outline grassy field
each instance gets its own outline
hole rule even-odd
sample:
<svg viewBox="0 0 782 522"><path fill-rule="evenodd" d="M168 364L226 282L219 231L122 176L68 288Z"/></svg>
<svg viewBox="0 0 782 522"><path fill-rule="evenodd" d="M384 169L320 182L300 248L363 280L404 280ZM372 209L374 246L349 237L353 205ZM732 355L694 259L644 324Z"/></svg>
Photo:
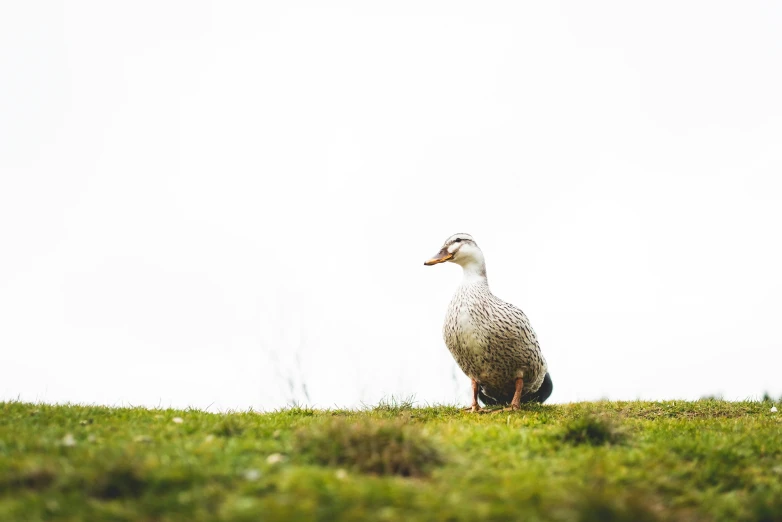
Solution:
<svg viewBox="0 0 782 522"><path fill-rule="evenodd" d="M770 412L775 401L735 402L703 400L694 402L607 402L530 406L518 412L480 415L465 413L454 407L413 407L409 404L386 404L360 411L290 409L272 413L217 414L187 411L0 403L0 521L76 520L159 521L176 520L471 520L642 521L666 520L782 521L782 413Z"/></svg>

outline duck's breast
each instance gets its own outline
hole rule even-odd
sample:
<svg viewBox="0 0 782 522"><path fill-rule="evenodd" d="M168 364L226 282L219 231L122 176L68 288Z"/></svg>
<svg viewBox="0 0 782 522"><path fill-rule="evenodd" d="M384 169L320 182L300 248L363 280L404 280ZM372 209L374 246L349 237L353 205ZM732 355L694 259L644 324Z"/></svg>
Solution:
<svg viewBox="0 0 782 522"><path fill-rule="evenodd" d="M460 368L470 377L479 381L486 380L494 380L494 375L501 371L496 362L492 346L490 324L488 312L480 308L480 302L475 302L467 292L461 292L456 294L450 305L444 327L444 340Z"/></svg>
<svg viewBox="0 0 782 522"><path fill-rule="evenodd" d="M546 366L539 349L535 335L523 313L514 307L489 295L483 295L472 288L461 288L451 301L444 327L444 341L458 364L466 375L480 382L502 388L511 387L517 377L524 377L529 386L534 388L545 372Z"/></svg>

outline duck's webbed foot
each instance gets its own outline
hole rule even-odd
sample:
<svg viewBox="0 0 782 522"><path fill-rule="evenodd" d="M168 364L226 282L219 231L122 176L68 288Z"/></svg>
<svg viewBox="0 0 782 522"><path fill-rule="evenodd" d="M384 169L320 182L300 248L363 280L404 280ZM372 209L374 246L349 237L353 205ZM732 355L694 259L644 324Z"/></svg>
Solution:
<svg viewBox="0 0 782 522"><path fill-rule="evenodd" d="M520 407L514 407L512 404L509 406L489 411L489 413L496 414L496 413L507 412L517 411Z"/></svg>

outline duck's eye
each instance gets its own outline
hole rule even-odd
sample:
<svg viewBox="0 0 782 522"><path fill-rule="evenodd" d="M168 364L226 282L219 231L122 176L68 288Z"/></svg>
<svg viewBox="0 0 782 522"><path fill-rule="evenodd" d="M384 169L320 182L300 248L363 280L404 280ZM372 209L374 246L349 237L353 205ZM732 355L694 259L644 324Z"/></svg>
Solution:
<svg viewBox="0 0 782 522"><path fill-rule="evenodd" d="M462 239L460 238L458 238L454 240L454 242L458 242L457 243L462 241Z"/></svg>

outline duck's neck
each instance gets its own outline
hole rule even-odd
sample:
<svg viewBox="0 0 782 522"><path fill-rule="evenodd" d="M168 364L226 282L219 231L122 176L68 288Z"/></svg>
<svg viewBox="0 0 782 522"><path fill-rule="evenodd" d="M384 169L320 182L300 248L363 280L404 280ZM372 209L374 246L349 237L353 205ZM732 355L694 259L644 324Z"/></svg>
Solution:
<svg viewBox="0 0 782 522"><path fill-rule="evenodd" d="M488 287L488 282L487 280L485 263L481 262L474 262L463 265L463 280L462 284L463 286L476 284Z"/></svg>

